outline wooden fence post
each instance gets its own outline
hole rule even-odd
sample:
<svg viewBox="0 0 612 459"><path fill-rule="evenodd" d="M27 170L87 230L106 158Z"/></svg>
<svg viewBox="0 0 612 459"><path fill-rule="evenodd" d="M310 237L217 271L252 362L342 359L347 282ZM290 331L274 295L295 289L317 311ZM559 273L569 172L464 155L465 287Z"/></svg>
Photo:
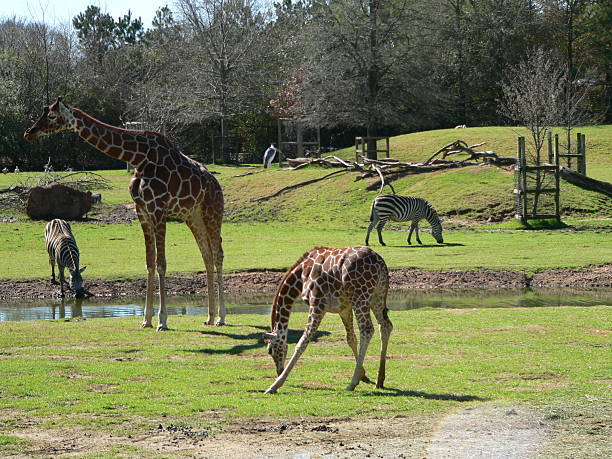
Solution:
<svg viewBox="0 0 612 459"><path fill-rule="evenodd" d="M526 165L525 142L525 137L519 137L518 142L519 172L519 177L518 181L519 187L519 195L521 210L521 222L525 225L527 225L527 176Z"/></svg>
<svg viewBox="0 0 612 459"><path fill-rule="evenodd" d="M555 137L554 151L555 177L555 186L556 190L554 200L555 198L555 211L557 222L559 223L561 222L560 215L561 211L560 206L560 169L558 147L559 149L559 138L558 133Z"/></svg>
<svg viewBox="0 0 612 459"><path fill-rule="evenodd" d="M585 176L587 175L586 170L586 135L579 133L578 135L579 155L580 153L578 172Z"/></svg>

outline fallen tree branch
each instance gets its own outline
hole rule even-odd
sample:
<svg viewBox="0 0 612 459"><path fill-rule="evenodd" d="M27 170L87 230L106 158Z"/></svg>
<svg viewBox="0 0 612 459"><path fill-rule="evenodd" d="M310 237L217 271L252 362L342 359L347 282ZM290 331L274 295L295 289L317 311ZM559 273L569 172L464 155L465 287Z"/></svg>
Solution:
<svg viewBox="0 0 612 459"><path fill-rule="evenodd" d="M252 202L258 202L265 201L272 198L291 190L324 180L325 179L334 175L348 172L349 171L344 169L335 171L318 178L309 180L285 187L269 195L251 199Z"/></svg>
<svg viewBox="0 0 612 459"><path fill-rule="evenodd" d="M388 171L385 175L385 184L391 187L391 182L409 175L412 175L440 170L471 166L474 164L464 164L457 162L449 162L448 164L434 165L427 167L403 167L392 171ZM372 183L366 187L366 190L373 191L377 189L381 189L382 183L379 179L376 182ZM374 174L368 173L356 177L355 181L370 177Z"/></svg>
<svg viewBox="0 0 612 459"><path fill-rule="evenodd" d="M560 177L566 181L574 185L587 190L602 193L609 197L612 197L612 184L607 182L597 180L588 177L565 167L561 166L559 169Z"/></svg>
<svg viewBox="0 0 612 459"><path fill-rule="evenodd" d="M320 165L326 167L344 167L348 169L361 169L360 165L356 163L344 160L335 156L331 155L323 158L288 158L287 161L292 167L289 169L294 170L311 165Z"/></svg>
<svg viewBox="0 0 612 459"><path fill-rule="evenodd" d="M424 162L423 165L427 165L433 162L437 155L442 155L439 159L444 160L449 156L463 153L469 155L469 157L462 161L470 161L479 160L493 164L498 166L516 164L516 158L510 157L501 157L492 151L477 151L474 149L485 144L485 142L469 146L465 141L458 140L448 144L437 151Z"/></svg>
<svg viewBox="0 0 612 459"><path fill-rule="evenodd" d="M250 171L240 174L232 176L234 177L242 177L251 175L265 171L262 168L261 170Z"/></svg>

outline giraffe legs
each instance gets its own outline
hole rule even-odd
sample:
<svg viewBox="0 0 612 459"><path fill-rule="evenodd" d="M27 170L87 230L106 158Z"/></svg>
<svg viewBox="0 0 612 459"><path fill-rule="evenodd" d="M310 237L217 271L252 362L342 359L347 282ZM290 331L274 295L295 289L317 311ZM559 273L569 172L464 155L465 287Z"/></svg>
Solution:
<svg viewBox="0 0 612 459"><path fill-rule="evenodd" d="M219 236L218 248L216 252L215 261L216 273L217 277L217 281L219 300L219 318L216 325L225 325L225 318L226 312L224 300L223 268L223 260L224 256L221 244L221 237Z"/></svg>
<svg viewBox="0 0 612 459"><path fill-rule="evenodd" d="M144 237L146 257L147 277L146 300L142 328L152 328L153 304L155 281L156 253L154 228L151 220L147 215L145 210L136 205L136 211L140 222Z"/></svg>
<svg viewBox="0 0 612 459"><path fill-rule="evenodd" d="M205 324L210 325L214 324L218 326L225 325L225 307L223 293L223 252L221 246L220 228L209 228L200 214L193 218L187 220L187 224L191 230L200 250L206 270L207 278L208 302L208 318ZM215 300L215 267L216 269L217 283L219 295L219 319L215 322L217 310Z"/></svg>
<svg viewBox="0 0 612 459"><path fill-rule="evenodd" d="M348 307L340 312L339 314L346 330L346 336L347 342L350 348L351 348L356 360L358 357L357 342L356 337L354 332L353 317L353 313L352 308ZM360 381L365 382L370 382L369 378L366 375L365 369L362 366L360 378Z"/></svg>
<svg viewBox="0 0 612 459"><path fill-rule="evenodd" d="M165 280L166 267L165 246L166 223L164 217L160 217L154 222L155 228L156 263L156 268L159 279L159 300L160 300L158 316L158 324L157 331L161 331L168 330L167 321L166 297Z"/></svg>
<svg viewBox="0 0 612 459"><path fill-rule="evenodd" d="M294 353L282 372L271 386L266 390L265 394L275 393L283 385L289 374L299 358L305 350L308 344L314 336L318 328L325 313L322 306L319 301L312 301L311 299L310 305L308 323L303 334L302 335L295 348Z"/></svg>
<svg viewBox="0 0 612 459"><path fill-rule="evenodd" d="M356 359L356 367L351 382L346 389L348 391L353 391L359 382L363 371L363 364L368 346L374 332L370 314L369 305L362 301L353 304L360 332L359 350Z"/></svg>
<svg viewBox="0 0 612 459"><path fill-rule="evenodd" d="M384 299L380 304L380 306L373 309L375 317L380 326L381 342L381 349L379 367L376 388L383 389L384 387L385 376L386 358L387 349L390 336L393 326L388 316L388 311Z"/></svg>

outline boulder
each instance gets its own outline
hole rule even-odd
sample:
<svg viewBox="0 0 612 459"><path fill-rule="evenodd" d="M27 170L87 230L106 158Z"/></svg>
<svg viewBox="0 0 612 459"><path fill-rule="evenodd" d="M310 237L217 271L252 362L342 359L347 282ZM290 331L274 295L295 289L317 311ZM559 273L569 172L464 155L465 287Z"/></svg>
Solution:
<svg viewBox="0 0 612 459"><path fill-rule="evenodd" d="M39 186L31 189L28 198L26 212L29 217L35 219L48 219L59 218L67 220L73 220L78 219L91 210L92 204L92 196L91 192L83 192L72 188L62 184L51 184L53 185Z"/></svg>

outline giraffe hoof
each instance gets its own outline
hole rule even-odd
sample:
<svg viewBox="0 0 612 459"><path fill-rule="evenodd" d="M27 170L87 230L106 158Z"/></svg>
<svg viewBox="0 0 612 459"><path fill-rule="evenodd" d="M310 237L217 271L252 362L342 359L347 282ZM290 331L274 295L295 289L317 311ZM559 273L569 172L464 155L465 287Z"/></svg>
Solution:
<svg viewBox="0 0 612 459"><path fill-rule="evenodd" d="M226 325L225 321L220 319L215 323L215 326L222 326Z"/></svg>
<svg viewBox="0 0 612 459"><path fill-rule="evenodd" d="M152 323L143 322L141 325L141 328L153 328Z"/></svg>
<svg viewBox="0 0 612 459"><path fill-rule="evenodd" d="M170 329L165 325L159 324L156 330L156 331L160 332L161 331L166 331Z"/></svg>
<svg viewBox="0 0 612 459"><path fill-rule="evenodd" d="M205 325L214 325L214 319L209 318L205 323Z"/></svg>
<svg viewBox="0 0 612 459"><path fill-rule="evenodd" d="M384 385L380 383L377 383L376 385L376 389L384 389Z"/></svg>
<svg viewBox="0 0 612 459"><path fill-rule="evenodd" d="M277 393L277 389L275 388L270 388L264 392L266 393L264 394L273 394Z"/></svg>
<svg viewBox="0 0 612 459"><path fill-rule="evenodd" d="M345 390L348 391L354 391L354 390L356 386L356 385L349 384L346 388Z"/></svg>

